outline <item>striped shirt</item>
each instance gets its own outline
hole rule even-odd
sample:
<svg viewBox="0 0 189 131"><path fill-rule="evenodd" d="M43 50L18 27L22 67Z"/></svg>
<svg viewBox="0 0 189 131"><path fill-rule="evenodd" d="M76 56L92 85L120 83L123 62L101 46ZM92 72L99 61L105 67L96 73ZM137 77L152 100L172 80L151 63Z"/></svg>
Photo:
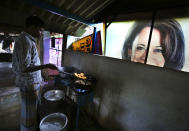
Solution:
<svg viewBox="0 0 189 131"><path fill-rule="evenodd" d="M22 32L20 36L15 40L15 44L13 54L12 66L14 71L16 75L16 86L20 87L24 87L28 85L41 83L42 81L41 71L40 70L33 72L24 73L24 72L26 69L26 68L38 65L40 65L40 61L37 50L36 45L36 41L34 37L33 37L29 34L25 32Z"/></svg>

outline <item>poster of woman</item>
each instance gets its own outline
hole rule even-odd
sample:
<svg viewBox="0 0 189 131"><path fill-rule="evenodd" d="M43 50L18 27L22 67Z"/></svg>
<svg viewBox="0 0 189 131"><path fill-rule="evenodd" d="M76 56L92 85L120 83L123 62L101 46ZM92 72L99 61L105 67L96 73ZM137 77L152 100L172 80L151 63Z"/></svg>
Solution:
<svg viewBox="0 0 189 131"><path fill-rule="evenodd" d="M106 55L112 57L123 59L134 62L143 63L150 65L161 67L189 72L189 15L188 17L174 18L167 18L161 19L155 18L153 25L152 24L152 19L142 21L140 20L115 23L112 24L107 31L107 44ZM153 27L151 37L150 36L151 27ZM161 15L162 12L157 15Z"/></svg>

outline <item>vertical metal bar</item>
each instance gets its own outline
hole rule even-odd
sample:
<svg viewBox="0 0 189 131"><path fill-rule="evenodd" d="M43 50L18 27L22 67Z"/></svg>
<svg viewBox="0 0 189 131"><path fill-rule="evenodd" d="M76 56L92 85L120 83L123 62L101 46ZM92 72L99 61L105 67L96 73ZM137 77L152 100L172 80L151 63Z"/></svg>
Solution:
<svg viewBox="0 0 189 131"><path fill-rule="evenodd" d="M147 62L148 55L149 53L149 49L151 41L151 39L153 31L154 24L155 20L156 14L157 11L154 11L153 14L152 18L152 22L149 36L147 49L146 52L146 54L144 64L148 63Z"/></svg>
<svg viewBox="0 0 189 131"><path fill-rule="evenodd" d="M67 39L68 35L64 34L63 35L63 39L62 50L66 49L67 45Z"/></svg>
<svg viewBox="0 0 189 131"><path fill-rule="evenodd" d="M42 35L40 39L40 51L39 49L40 53L40 58L41 64L44 64L44 55L43 57L44 53L44 34L42 32Z"/></svg>
<svg viewBox="0 0 189 131"><path fill-rule="evenodd" d="M93 35L92 40L92 53L96 52L95 51L95 41L96 37L95 39L96 35L96 27L94 27Z"/></svg>
<svg viewBox="0 0 189 131"><path fill-rule="evenodd" d="M107 21L105 17L103 24L103 28L104 36L104 46L103 50L104 56L106 53L106 37L107 29L106 24L107 26Z"/></svg>
<svg viewBox="0 0 189 131"><path fill-rule="evenodd" d="M58 40L58 48L57 50L56 50L58 54L57 57L57 65L58 67L58 63L59 53L59 49L60 45L59 44L60 44ZM55 44L56 42L56 37L55 39Z"/></svg>
<svg viewBox="0 0 189 131"><path fill-rule="evenodd" d="M64 59L64 53L67 46L67 39L68 35L67 34L63 34L62 45L62 55L61 66L63 66L63 62L64 63L63 61Z"/></svg>

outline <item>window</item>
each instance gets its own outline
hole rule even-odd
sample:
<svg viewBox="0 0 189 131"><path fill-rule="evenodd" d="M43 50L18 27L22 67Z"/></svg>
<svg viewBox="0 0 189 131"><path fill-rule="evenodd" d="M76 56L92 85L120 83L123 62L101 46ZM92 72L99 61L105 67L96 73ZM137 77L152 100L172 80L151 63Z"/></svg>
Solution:
<svg viewBox="0 0 189 131"><path fill-rule="evenodd" d="M62 42L63 38L61 34L55 34L57 35L53 35L52 34L50 43L49 56L49 63L52 63L56 65L57 66L61 66L62 54Z"/></svg>

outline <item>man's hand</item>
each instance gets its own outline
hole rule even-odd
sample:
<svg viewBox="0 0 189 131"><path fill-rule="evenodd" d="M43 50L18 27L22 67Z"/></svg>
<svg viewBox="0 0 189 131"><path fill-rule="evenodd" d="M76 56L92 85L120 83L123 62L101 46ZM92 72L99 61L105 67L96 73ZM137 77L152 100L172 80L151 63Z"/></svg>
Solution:
<svg viewBox="0 0 189 131"><path fill-rule="evenodd" d="M57 70L57 67L53 64L47 64L45 65L47 69L48 68L49 68L53 70Z"/></svg>

